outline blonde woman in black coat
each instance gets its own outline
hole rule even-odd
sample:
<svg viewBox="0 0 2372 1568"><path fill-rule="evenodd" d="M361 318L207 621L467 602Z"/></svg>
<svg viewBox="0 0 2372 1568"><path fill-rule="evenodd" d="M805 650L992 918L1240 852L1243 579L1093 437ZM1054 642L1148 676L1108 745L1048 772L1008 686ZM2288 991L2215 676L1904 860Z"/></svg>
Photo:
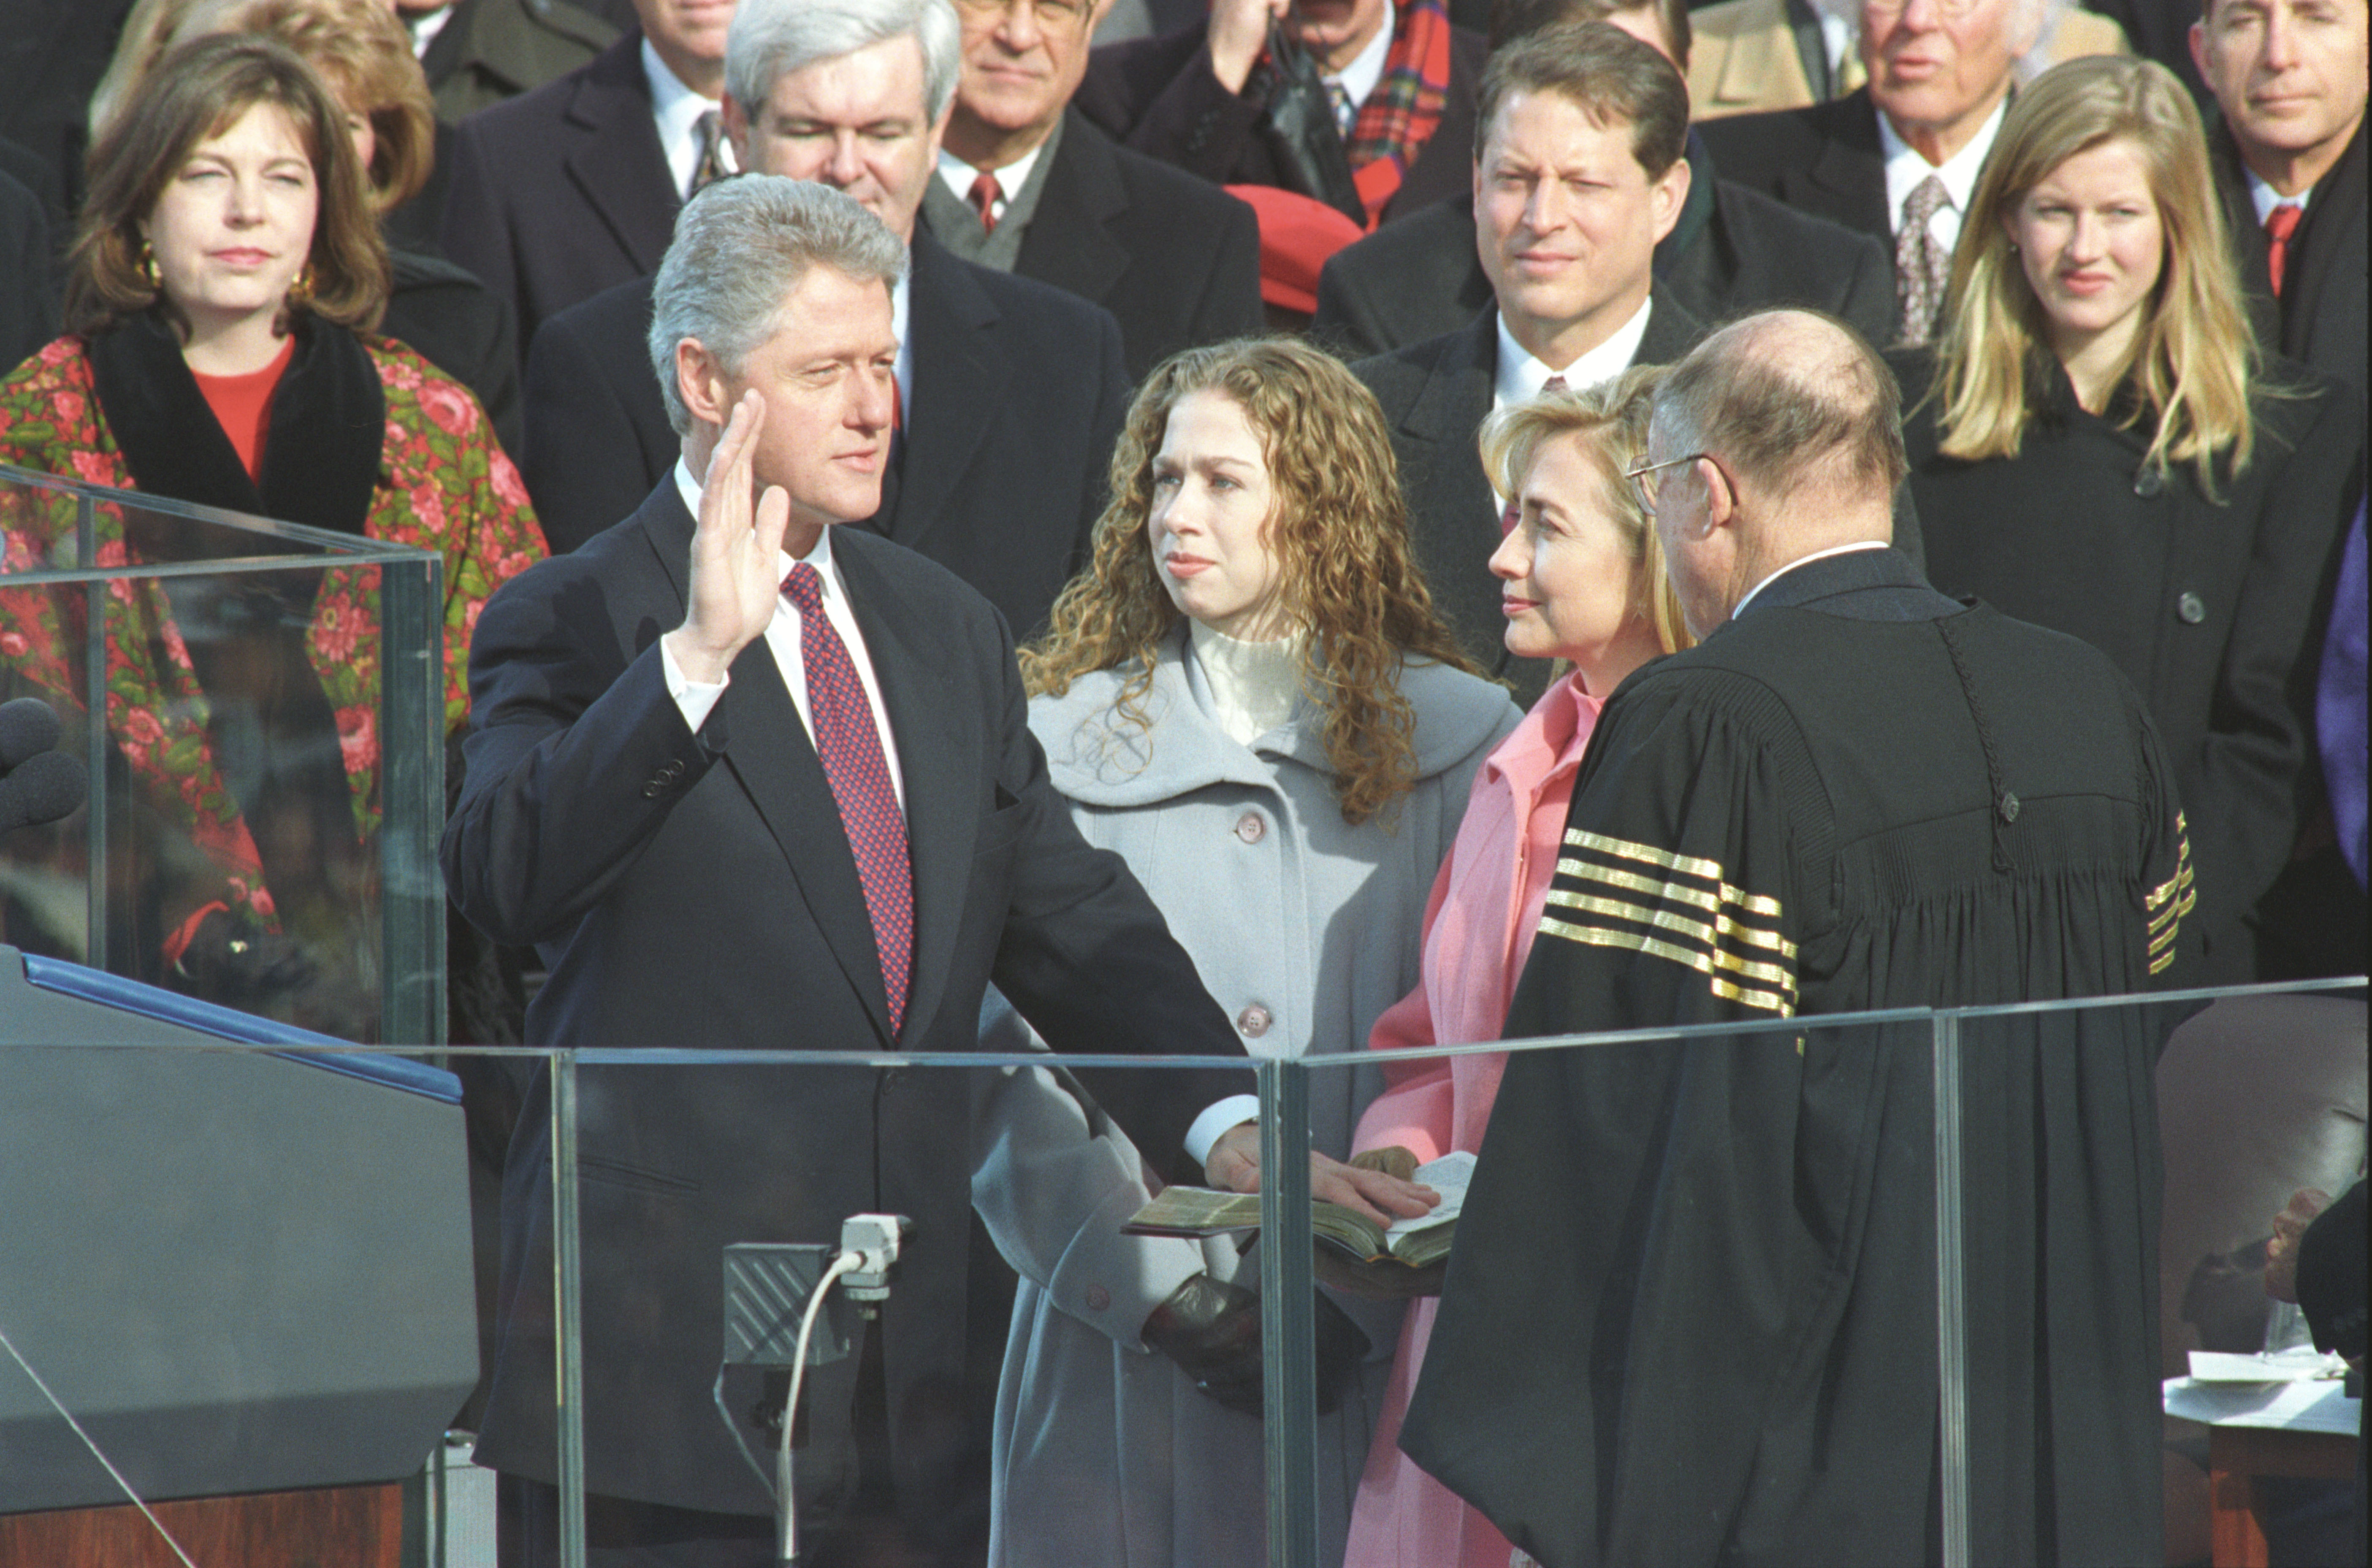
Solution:
<svg viewBox="0 0 2372 1568"><path fill-rule="evenodd" d="M2148 60L2094 57L2050 70L2013 103L1971 203L1954 261L1946 326L1930 353L1899 350L1912 480L1935 586L2087 640L2111 656L2143 693L2175 765L2188 825L2210 976L2219 983L2255 979L2254 911L2292 854L2305 770L2316 619L2343 528L2363 488L2363 409L2355 393L2285 362L2261 363L2246 321L2196 110L2173 75Z"/></svg>

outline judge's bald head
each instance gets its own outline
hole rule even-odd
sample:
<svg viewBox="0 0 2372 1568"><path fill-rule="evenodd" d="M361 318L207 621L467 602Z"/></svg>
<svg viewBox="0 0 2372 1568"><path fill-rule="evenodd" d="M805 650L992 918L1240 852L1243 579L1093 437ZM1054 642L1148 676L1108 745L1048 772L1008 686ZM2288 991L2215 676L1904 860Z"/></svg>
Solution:
<svg viewBox="0 0 2372 1568"><path fill-rule="evenodd" d="M1849 326L1817 312L1786 310L1751 315L1712 334L1669 374L1656 399L1645 463L1661 466L1653 479L1658 526L1692 629L1703 636L1763 578L1807 555L1842 544L1891 540L1891 497L1905 471L1897 385L1889 369Z"/></svg>

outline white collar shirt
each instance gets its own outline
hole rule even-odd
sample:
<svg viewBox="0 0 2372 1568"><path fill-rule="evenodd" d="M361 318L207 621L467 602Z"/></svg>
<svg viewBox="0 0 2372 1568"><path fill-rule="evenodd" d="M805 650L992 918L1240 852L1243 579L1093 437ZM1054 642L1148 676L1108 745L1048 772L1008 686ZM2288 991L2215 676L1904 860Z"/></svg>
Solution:
<svg viewBox="0 0 2372 1568"><path fill-rule="evenodd" d="M1568 388L1586 390L1619 377L1634 362L1652 310L1652 295L1626 321L1598 346L1583 354L1562 371L1555 370L1523 349L1512 332L1503 311L1497 316L1497 366L1494 373L1494 409L1536 397L1551 376L1562 375Z"/></svg>
<svg viewBox="0 0 2372 1568"><path fill-rule="evenodd" d="M1900 137L1882 111L1878 116L1879 135L1883 151L1889 231L1899 229L1905 202L1929 174L1941 179L1948 201L1938 207L1928 225L1929 232L1948 254L1955 245L1985 157L2006 117L2007 101L2005 98L1969 143L1940 166L1931 164Z"/></svg>
<svg viewBox="0 0 2372 1568"><path fill-rule="evenodd" d="M678 196L688 196L701 161L702 139L697 126L703 112L721 108L717 100L705 98L686 85L670 71L646 37L641 43L640 59L651 94L656 129ZM729 165L732 157L730 142L720 141L720 157Z"/></svg>
<svg viewBox="0 0 2372 1568"><path fill-rule="evenodd" d="M1045 146L1043 140L1019 158L994 170L983 171L941 148L936 170L945 187L970 206L971 186L981 172L991 172L997 182L998 193L990 205L993 217L1001 218L1012 196L1022 190Z"/></svg>
<svg viewBox="0 0 2372 1568"><path fill-rule="evenodd" d="M816 568L820 581L822 611L845 647L868 703L890 776L901 807L904 804L902 775L896 743L864 638L832 558L832 528L823 528L815 545L804 557L778 556L778 581L801 561ZM801 722L813 741L815 735L802 656L800 612L786 596L779 593L764 637ZM691 728L697 732L729 683L730 677L715 684L689 680L661 639L662 668L667 688ZM672 472L680 497L696 521L699 515L703 486L680 457Z"/></svg>
<svg viewBox="0 0 2372 1568"><path fill-rule="evenodd" d="M1329 79L1341 87L1348 110L1346 121L1337 127L1346 137L1356 122L1357 111L1379 82L1389 59L1397 17L1396 10L1388 8L1384 25L1343 70Z"/></svg>
<svg viewBox="0 0 2372 1568"><path fill-rule="evenodd" d="M1842 554L1889 548L1885 540L1863 540L1830 548L1810 553L1791 562L1756 584L1730 612L1730 620L1741 615L1759 594L1780 577L1808 563Z"/></svg>
<svg viewBox="0 0 2372 1568"><path fill-rule="evenodd" d="M2299 208L2302 215L2312 194L2311 187L2294 195L2285 195L2244 166L2244 170L2260 226L2263 225L2277 206L2290 205Z"/></svg>

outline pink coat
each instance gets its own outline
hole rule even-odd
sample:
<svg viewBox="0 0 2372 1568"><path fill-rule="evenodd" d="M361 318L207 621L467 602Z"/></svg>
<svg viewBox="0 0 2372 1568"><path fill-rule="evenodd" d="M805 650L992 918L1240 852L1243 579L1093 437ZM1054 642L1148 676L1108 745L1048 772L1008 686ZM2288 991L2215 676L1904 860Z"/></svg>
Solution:
<svg viewBox="0 0 2372 1568"><path fill-rule="evenodd" d="M1602 702L1583 692L1576 674L1552 684L1477 773L1454 845L1435 881L1425 916L1418 989L1379 1016L1368 1041L1377 1050L1496 1040L1544 907L1576 772ZM1433 1325L1437 1297L1415 1302L1407 1316L1352 1517L1344 1568L1507 1568L1511 1547L1488 1521L1399 1452L1397 1438ZM1453 1150L1479 1150L1505 1064L1505 1055L1493 1052L1386 1067L1387 1089L1365 1111L1353 1140L1355 1151L1403 1144L1424 1163Z"/></svg>

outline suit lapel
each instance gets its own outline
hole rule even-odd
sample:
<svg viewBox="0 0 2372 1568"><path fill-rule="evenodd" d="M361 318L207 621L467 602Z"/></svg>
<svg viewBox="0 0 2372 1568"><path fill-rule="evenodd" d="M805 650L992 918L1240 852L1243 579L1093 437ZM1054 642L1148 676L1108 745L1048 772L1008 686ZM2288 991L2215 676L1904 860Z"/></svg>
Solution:
<svg viewBox="0 0 2372 1568"><path fill-rule="evenodd" d="M1418 536L1421 568L1455 624L1472 630L1494 626L1501 616L1498 587L1483 564L1497 544L1494 500L1475 447L1476 432L1492 407L1497 353L1497 313L1494 306L1482 311L1467 330L1446 340L1401 424L1402 431L1427 449L1424 475L1412 484L1411 513L1432 521ZM1429 546L1433 558L1422 559Z"/></svg>
<svg viewBox="0 0 2372 1568"><path fill-rule="evenodd" d="M1107 226L1129 211L1130 203L1110 145L1076 110L1066 110L1061 134L1014 268L1016 274L1040 280L1097 303L1102 304L1130 267L1131 252L1109 234Z"/></svg>
<svg viewBox="0 0 2372 1568"><path fill-rule="evenodd" d="M1676 364L1692 349L1704 330L1701 321L1659 289L1651 294L1649 317L1632 363L1644 366Z"/></svg>
<svg viewBox="0 0 2372 1568"><path fill-rule="evenodd" d="M983 803L962 782L983 777L978 703L939 673L948 646L944 634L899 595L872 558L871 540L835 535L835 561L856 614L898 747L914 889L913 956L903 1039L916 1038L937 1010L951 969Z"/></svg>
<svg viewBox="0 0 2372 1568"><path fill-rule="evenodd" d="M887 998L869 913L851 849L818 754L785 687L770 646L762 637L745 647L731 667L729 682L704 728L722 735L726 762L780 847L817 926L886 1042L890 1042ZM688 602L688 566L692 524L675 493L671 475L645 510L645 531L680 604ZM906 742L892 715L903 760Z"/></svg>
<svg viewBox="0 0 2372 1568"><path fill-rule="evenodd" d="M631 32L604 53L578 85L568 109L568 120L587 134L565 159L569 174L639 270L645 273L656 272L670 238L677 206L673 180L654 127L648 86L642 78L638 34Z"/></svg>
<svg viewBox="0 0 2372 1568"><path fill-rule="evenodd" d="M913 240L908 331L915 348L910 358L913 381L895 507L884 509L882 533L917 550L941 519L990 424L1003 406L1011 367L992 351L991 333L1001 314L968 274L968 266L917 229Z"/></svg>
<svg viewBox="0 0 2372 1568"><path fill-rule="evenodd" d="M1892 250L1892 228L1888 206L1884 160L1877 127L1877 113L1866 87L1820 108L1822 140L1820 151L1808 170L1785 176L1789 202L1878 238Z"/></svg>
<svg viewBox="0 0 2372 1568"><path fill-rule="evenodd" d="M2361 299L2366 187L2366 129L2361 122L2348 148L2310 195L2298 237L2298 254L2284 283L2282 352L2301 363L2312 360L2314 329L2320 318L2322 293L2336 273ZM2355 249L2354 276L2341 271L2335 264L2352 241Z"/></svg>

